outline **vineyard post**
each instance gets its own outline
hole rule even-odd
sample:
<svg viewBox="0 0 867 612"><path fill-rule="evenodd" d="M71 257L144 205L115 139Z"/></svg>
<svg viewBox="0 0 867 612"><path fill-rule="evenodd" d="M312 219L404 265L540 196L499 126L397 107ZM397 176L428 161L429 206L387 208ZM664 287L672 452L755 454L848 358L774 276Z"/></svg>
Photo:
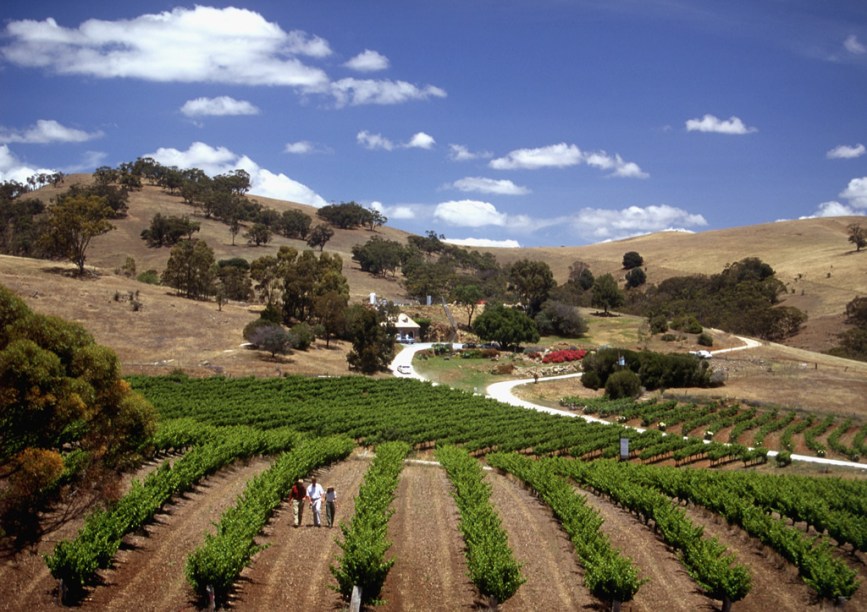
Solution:
<svg viewBox="0 0 867 612"><path fill-rule="evenodd" d="M209 603L208 606L208 610L212 612L216 610L215 593L214 587L210 584L206 586L206 591L208 595L208 599Z"/></svg>
<svg viewBox="0 0 867 612"><path fill-rule="evenodd" d="M362 590L360 586L354 584L352 591L349 609L349 612L360 612L361 607L362 595Z"/></svg>

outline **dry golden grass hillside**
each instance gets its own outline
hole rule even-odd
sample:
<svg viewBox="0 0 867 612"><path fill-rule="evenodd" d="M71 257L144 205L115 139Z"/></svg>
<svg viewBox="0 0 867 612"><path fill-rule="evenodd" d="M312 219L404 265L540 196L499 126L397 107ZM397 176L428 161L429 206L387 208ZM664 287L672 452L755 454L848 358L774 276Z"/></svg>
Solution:
<svg viewBox="0 0 867 612"><path fill-rule="evenodd" d="M100 342L115 349L128 372L163 372L178 367L203 374L212 373L273 375L285 372L326 375L347 373L344 345L319 343L310 351L275 361L241 348L243 326L257 316L249 304L230 303L219 310L213 302L198 302L175 297L167 288L142 284L115 273L129 256L135 259L138 271L164 269L170 250L148 248L139 235L156 213L179 215L195 212L178 198L151 186L131 195L128 217L114 221L116 229L94 240L86 263L94 273L81 280L64 273L65 264L0 256L0 282L20 294L35 310L82 322ZM845 304L856 296L867 295L867 252L856 253L847 241L847 225L859 218L801 220L691 234L667 232L607 243L583 246L512 249L489 249L503 264L523 258L546 260L559 283L566 279L569 265L578 259L588 263L596 276L608 272L622 278L621 262L625 251L638 251L644 258L649 284L677 275L718 273L727 264L753 255L771 264L790 291L785 302L808 312L810 319L803 333L789 343L796 348L817 351L830 347L841 328ZM361 271L351 259L351 246L367 241L375 233L359 230L337 230L325 250L342 256L353 299L365 302L370 292L398 301L404 298L399 279L373 277ZM197 216L202 228L199 235L214 249L218 259L238 256L250 260L276 252L282 244L304 249L304 242L277 237L266 247L249 246L240 234L234 246L227 225ZM811 385L804 364L825 358L807 353L779 357L799 375L792 380L791 396L797 398L799 387ZM854 389L850 375L867 378L860 364L833 365L847 376L830 384ZM315 218L315 208L298 204L256 197L262 204L278 210L300 209ZM405 242L408 233L384 226L375 235ZM138 291L143 308L134 313L125 296ZM751 378L775 370L766 365L748 368ZM774 401L774 382L762 392L765 401ZM46 188L40 195L47 200L58 192ZM73 181L87 181L89 176L68 177L66 187ZM752 378L743 389L763 387Z"/></svg>

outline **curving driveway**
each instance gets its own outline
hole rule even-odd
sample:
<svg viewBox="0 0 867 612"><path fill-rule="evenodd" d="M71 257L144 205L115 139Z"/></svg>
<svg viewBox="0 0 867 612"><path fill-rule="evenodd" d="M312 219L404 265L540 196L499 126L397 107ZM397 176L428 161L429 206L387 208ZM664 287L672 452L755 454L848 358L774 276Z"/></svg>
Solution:
<svg viewBox="0 0 867 612"><path fill-rule="evenodd" d="M489 385L485 391L486 396L501 402L515 406L564 417L581 418L587 421L605 424L612 424L608 421L586 415L562 411L523 400L513 395L512 390L517 386L536 382L533 378L502 381ZM389 368L397 377L429 380L417 372L411 364L416 352L430 348L434 343L420 343L406 346L396 355ZM867 470L867 464L855 463L848 461L792 454L792 460L832 466ZM714 355L760 347L762 343L752 338L737 336L745 345L712 351ZM555 380L580 377L581 373L539 378L538 383ZM774 458L779 451L768 451L768 456ZM452 347L459 348L463 345L455 343ZM634 429L642 431L639 427Z"/></svg>

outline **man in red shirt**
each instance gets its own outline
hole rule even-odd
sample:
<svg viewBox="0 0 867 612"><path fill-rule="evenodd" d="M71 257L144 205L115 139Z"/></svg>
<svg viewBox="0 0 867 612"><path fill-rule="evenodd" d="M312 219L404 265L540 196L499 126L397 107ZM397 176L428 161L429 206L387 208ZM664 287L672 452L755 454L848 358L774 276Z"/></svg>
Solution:
<svg viewBox="0 0 867 612"><path fill-rule="evenodd" d="M307 492L303 480L299 479L293 486L290 492L290 499L292 503L294 522L294 527L299 527L301 523L303 516L304 502L307 497Z"/></svg>

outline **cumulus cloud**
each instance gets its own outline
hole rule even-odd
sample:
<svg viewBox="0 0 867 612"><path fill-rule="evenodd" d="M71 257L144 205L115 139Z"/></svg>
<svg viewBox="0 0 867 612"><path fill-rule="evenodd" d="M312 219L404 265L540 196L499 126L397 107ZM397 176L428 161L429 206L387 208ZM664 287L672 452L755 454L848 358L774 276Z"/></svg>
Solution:
<svg viewBox="0 0 867 612"><path fill-rule="evenodd" d="M21 183L26 183L27 178L33 175L42 173L49 174L54 172L54 170L30 166L19 160L6 144L0 144L0 182L11 181L15 181Z"/></svg>
<svg viewBox="0 0 867 612"><path fill-rule="evenodd" d="M852 159L864 155L867 150L864 145L860 143L854 146L844 145L840 145L828 151L826 155L828 159Z"/></svg>
<svg viewBox="0 0 867 612"><path fill-rule="evenodd" d="M420 87L405 81L379 80L345 78L331 83L330 90L335 99L338 106L371 104L384 105L393 105L415 100L424 100L434 97L441 98L447 95L443 89L430 85Z"/></svg>
<svg viewBox="0 0 867 612"><path fill-rule="evenodd" d="M16 143L37 144L60 143L79 143L102 137L102 131L89 132L67 127L54 120L38 120L35 125L23 130L16 130L0 126L0 143Z"/></svg>
<svg viewBox="0 0 867 612"><path fill-rule="evenodd" d="M364 147L371 150L385 150L389 151L394 149L395 147L394 143L380 134L375 134L364 130L357 133L357 142Z"/></svg>
<svg viewBox="0 0 867 612"><path fill-rule="evenodd" d="M849 205L858 209L867 209L867 177L859 177L851 180L845 189L840 193L840 197L849 200Z"/></svg>
<svg viewBox="0 0 867 612"><path fill-rule="evenodd" d="M435 219L454 225L465 227L478 227L491 225L498 226L506 226L507 215L500 213L492 203L474 200L458 200L444 202L437 205L434 214Z"/></svg>
<svg viewBox="0 0 867 612"><path fill-rule="evenodd" d="M370 204L370 208L379 212L386 216L392 220L409 220L417 218L416 210L420 206L406 205L401 205L387 206L378 201L375 201Z"/></svg>
<svg viewBox="0 0 867 612"><path fill-rule="evenodd" d="M93 19L84 22L77 28L62 28L52 17L42 21L27 20L10 22L5 30L11 42L2 50L5 59L21 66L46 68L61 74L74 74L105 78L131 78L167 82L218 82L251 85L277 85L322 87L329 81L324 71L304 64L298 56L320 58L332 54L328 42L300 31L286 32L257 13L246 9L197 6L193 9L179 8L156 14L147 14L128 20L109 21Z"/></svg>
<svg viewBox="0 0 867 612"><path fill-rule="evenodd" d="M861 214L850 207L837 201L828 201L820 204L816 211L811 215L799 217L799 219L805 219L831 217L846 216L851 216Z"/></svg>
<svg viewBox="0 0 867 612"><path fill-rule="evenodd" d="M577 146L560 143L545 147L530 149L522 149L514 150L503 157L494 159L489 164L491 168L502 170L521 169L536 169L550 167L561 168L580 164L583 158L581 150Z"/></svg>
<svg viewBox="0 0 867 612"><path fill-rule="evenodd" d="M368 132L366 129L358 133L356 139L361 146L370 150L384 150L389 151L400 148L417 148L429 150L435 145L435 139L424 132L419 132L415 134L405 143L396 143L381 134Z"/></svg>
<svg viewBox="0 0 867 612"><path fill-rule="evenodd" d="M251 178L251 193L257 195L307 204L319 207L327 205L326 201L313 190L281 173L275 173L261 167L249 157L237 154L225 147L214 147L201 142L195 142L185 151L172 148L161 148L147 155L163 165L181 168L199 168L210 176L231 172L237 169L242 169L249 173Z"/></svg>
<svg viewBox="0 0 867 612"><path fill-rule="evenodd" d="M184 115L191 117L204 116L256 115L260 112L258 108L248 101L238 100L228 96L221 96L214 98L208 98L202 97L189 100L182 106L181 111Z"/></svg>
<svg viewBox="0 0 867 612"><path fill-rule="evenodd" d="M609 176L628 178L647 178L649 175L633 162L627 162L619 155L610 155L604 151L585 152L573 144L560 143L539 148L513 150L503 157L494 159L488 164L491 168L501 170L521 169L562 168L584 164L610 172Z"/></svg>
<svg viewBox="0 0 867 612"><path fill-rule="evenodd" d="M6 27L4 39L9 42L0 49L0 57L19 66L45 69L58 74L106 78L132 78L159 82L214 83L295 87L303 94L332 95L337 106L369 104L393 104L446 96L445 90L432 85L418 86L405 81L343 79L332 82L325 70L310 63L333 54L329 44L324 38L298 30L286 31L257 12L233 7L220 8L196 6L140 16L131 19L111 21L90 19L73 28L62 27L54 19L10 21ZM348 62L356 70L375 70L387 65L388 59L373 51L366 51Z"/></svg>
<svg viewBox="0 0 867 612"><path fill-rule="evenodd" d="M406 145L407 148L419 148L427 150L431 149L435 144L435 139L431 136L423 132L418 132L412 136L410 140Z"/></svg>
<svg viewBox="0 0 867 612"><path fill-rule="evenodd" d="M284 152L295 155L322 154L332 153L333 151L330 147L305 140L287 143L284 148Z"/></svg>
<svg viewBox="0 0 867 612"><path fill-rule="evenodd" d="M373 50L366 50L352 58L344 64L347 68L361 72L372 72L386 70L389 66L389 61L387 57Z"/></svg>
<svg viewBox="0 0 867 612"><path fill-rule="evenodd" d="M508 248L520 248L521 246L518 241L510 239L501 240L482 238L466 238L462 239L446 238L444 242L460 246L473 247Z"/></svg>
<svg viewBox="0 0 867 612"><path fill-rule="evenodd" d="M449 154L450 159L457 161L468 161L478 159L487 159L493 156L490 152L486 151L472 152L467 146L456 144L449 144L450 149Z"/></svg>
<svg viewBox="0 0 867 612"><path fill-rule="evenodd" d="M860 55L867 53L867 47L858 40L857 36L853 34L854 35L850 35L845 39L843 44L845 49L851 54Z"/></svg>
<svg viewBox="0 0 867 612"><path fill-rule="evenodd" d="M453 182L452 187L464 192L473 192L502 195L525 195L531 193L528 188L517 185L510 180L503 179L499 180L482 177L466 177Z"/></svg>
<svg viewBox="0 0 867 612"><path fill-rule="evenodd" d="M735 116L730 117L728 120L723 120L711 114L706 114L700 119L690 119L686 121L686 127L687 131L693 131L734 135L743 135L756 132L758 128L752 127L747 127L741 119Z"/></svg>
<svg viewBox="0 0 867 612"><path fill-rule="evenodd" d="M701 214L694 214L678 208L663 204L643 207L633 206L618 210L612 209L586 208L579 210L572 218L572 225L579 234L599 240L624 238L635 235L677 228L706 226L707 222Z"/></svg>

